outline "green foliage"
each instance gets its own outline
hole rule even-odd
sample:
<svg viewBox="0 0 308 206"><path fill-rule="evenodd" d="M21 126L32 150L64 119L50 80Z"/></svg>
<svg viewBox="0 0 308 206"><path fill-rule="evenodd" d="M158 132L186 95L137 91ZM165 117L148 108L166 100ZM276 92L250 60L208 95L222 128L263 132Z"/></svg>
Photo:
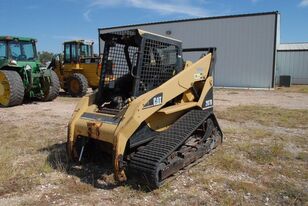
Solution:
<svg viewBox="0 0 308 206"><path fill-rule="evenodd" d="M55 55L51 52L43 51L42 52L38 52L39 59L41 63L46 64L46 62L51 61L53 56Z"/></svg>

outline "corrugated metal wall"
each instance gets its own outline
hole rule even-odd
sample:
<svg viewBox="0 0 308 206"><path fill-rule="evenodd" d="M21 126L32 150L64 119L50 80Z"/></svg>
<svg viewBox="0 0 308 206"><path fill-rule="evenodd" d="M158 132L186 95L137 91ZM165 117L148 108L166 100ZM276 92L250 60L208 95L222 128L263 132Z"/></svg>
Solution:
<svg viewBox="0 0 308 206"><path fill-rule="evenodd" d="M277 13L271 13L269 14L240 16L236 17L216 18L166 23L125 27L125 29L134 28L138 28L159 34L166 35L166 31L172 31L169 36L183 41L183 48L217 47L217 59L215 71L215 86L232 87L267 88L273 87L273 63L275 66L275 59L277 28ZM200 58L201 53L186 53L184 56L185 59L194 61ZM98 32L103 33L124 29L118 27L109 29L102 29ZM103 51L103 43L101 40L100 45L100 51Z"/></svg>
<svg viewBox="0 0 308 206"><path fill-rule="evenodd" d="M276 74L278 78L281 75L290 75L291 77L291 83L294 84L308 84L308 51L279 51L278 49L277 61Z"/></svg>

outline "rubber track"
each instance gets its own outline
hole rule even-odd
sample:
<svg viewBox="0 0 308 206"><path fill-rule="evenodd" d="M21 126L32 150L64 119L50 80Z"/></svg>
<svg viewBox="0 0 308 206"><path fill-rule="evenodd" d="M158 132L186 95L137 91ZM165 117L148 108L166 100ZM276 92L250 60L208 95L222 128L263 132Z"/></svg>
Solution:
<svg viewBox="0 0 308 206"><path fill-rule="evenodd" d="M184 115L179 119L167 130L156 135L152 141L147 144L144 148L133 155L131 160L129 163L129 169L138 174L143 174L139 176L145 177L150 188L155 188L159 187L159 183L157 177L158 168L161 163L173 152L180 147L203 122L210 116L210 112L201 110L192 110Z"/></svg>
<svg viewBox="0 0 308 206"><path fill-rule="evenodd" d="M19 74L15 71L5 70L1 70L5 75L9 83L10 89L10 97L9 102L7 106L14 106L22 104L24 97L24 92L25 94L23 82Z"/></svg>

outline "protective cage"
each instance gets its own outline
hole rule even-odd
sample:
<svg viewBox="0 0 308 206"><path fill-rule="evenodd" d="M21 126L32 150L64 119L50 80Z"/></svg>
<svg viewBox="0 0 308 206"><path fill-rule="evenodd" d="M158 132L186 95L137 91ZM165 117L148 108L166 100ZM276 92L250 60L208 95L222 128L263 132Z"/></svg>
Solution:
<svg viewBox="0 0 308 206"><path fill-rule="evenodd" d="M103 97L103 102L110 100L112 95L115 96L120 95L124 100L132 96L136 97L157 87L165 82L181 70L182 70L182 54L181 41L164 37L137 29L102 34L100 35L101 39L105 41L103 64L103 69L101 74L100 93ZM109 99L105 97L109 95Z"/></svg>

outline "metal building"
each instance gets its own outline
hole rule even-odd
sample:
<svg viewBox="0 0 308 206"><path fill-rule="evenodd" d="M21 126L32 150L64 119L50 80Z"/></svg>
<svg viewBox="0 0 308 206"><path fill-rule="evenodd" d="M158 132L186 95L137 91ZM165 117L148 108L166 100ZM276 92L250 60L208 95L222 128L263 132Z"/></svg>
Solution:
<svg viewBox="0 0 308 206"><path fill-rule="evenodd" d="M291 84L308 84L308 43L294 43L290 44L282 44L278 47L277 56L276 76L277 76L276 80L278 83L279 79L279 75L290 75L291 77Z"/></svg>
<svg viewBox="0 0 308 206"><path fill-rule="evenodd" d="M202 18L141 24L106 28L102 28L97 31L103 33L125 29L130 29L137 28L182 40L184 49L190 48L217 47L217 60L215 68L214 79L215 86L222 87L270 88L274 87L275 76L276 50L279 43L279 12L269 12L267 13L261 13L238 15ZM184 53L184 59L192 60L194 61L200 58L201 53L195 52L193 53ZM100 44L99 49L102 53L104 44L102 40L99 40Z"/></svg>

